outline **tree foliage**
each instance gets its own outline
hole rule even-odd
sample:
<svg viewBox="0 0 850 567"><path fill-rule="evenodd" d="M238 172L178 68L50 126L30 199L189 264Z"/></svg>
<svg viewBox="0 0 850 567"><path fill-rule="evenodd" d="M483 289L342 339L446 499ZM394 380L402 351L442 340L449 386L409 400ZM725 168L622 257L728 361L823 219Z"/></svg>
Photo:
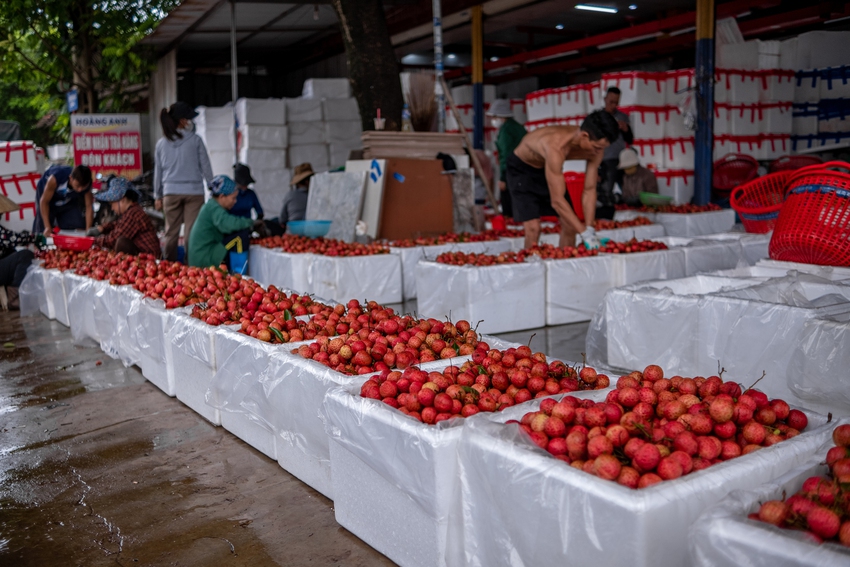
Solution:
<svg viewBox="0 0 850 567"><path fill-rule="evenodd" d="M140 85L147 83L154 61L151 53L138 44L169 11L178 5L179 0L3 0L0 4L0 118L20 121L25 136L46 144L67 139L68 116L64 108L66 92L72 88L78 88L81 112L119 112L131 110Z"/></svg>

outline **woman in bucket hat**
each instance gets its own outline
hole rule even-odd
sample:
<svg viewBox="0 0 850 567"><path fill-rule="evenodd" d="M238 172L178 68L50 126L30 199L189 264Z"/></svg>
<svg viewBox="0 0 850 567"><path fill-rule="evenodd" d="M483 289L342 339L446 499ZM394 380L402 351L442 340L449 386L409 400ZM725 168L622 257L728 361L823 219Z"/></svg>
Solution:
<svg viewBox="0 0 850 567"><path fill-rule="evenodd" d="M212 198L204 204L193 226L190 240L189 261L191 266L201 267L218 266L226 260L228 250L223 243L224 235L250 228L253 223L252 219L232 215L229 211L236 203L238 190L235 182L229 176L219 175L212 179L210 186Z"/></svg>
<svg viewBox="0 0 850 567"><path fill-rule="evenodd" d="M144 253L150 254L157 258L161 258L161 246L151 220L138 204L139 194L128 180L122 177L117 177L110 180L106 190L96 194L94 198L103 203L109 203L114 213L118 215L118 219L105 225L98 227L100 234L94 242L97 246L133 255Z"/></svg>
<svg viewBox="0 0 850 567"><path fill-rule="evenodd" d="M640 165L638 155L634 149L628 148L620 151L619 158L618 169L622 170L624 174L623 179L622 198L625 203L632 206L636 206L640 205L640 192L658 193L658 187L657 180L653 172Z"/></svg>

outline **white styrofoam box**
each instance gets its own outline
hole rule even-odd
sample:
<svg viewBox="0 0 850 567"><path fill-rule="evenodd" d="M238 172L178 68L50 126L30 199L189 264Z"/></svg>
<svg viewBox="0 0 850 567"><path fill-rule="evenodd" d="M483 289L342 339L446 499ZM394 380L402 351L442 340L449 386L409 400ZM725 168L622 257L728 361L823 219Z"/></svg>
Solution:
<svg viewBox="0 0 850 567"><path fill-rule="evenodd" d="M247 124L271 125L282 126L286 124L287 120L287 106L282 99L271 98L267 99L261 99L241 98L236 101L236 117L239 128Z"/></svg>
<svg viewBox="0 0 850 567"><path fill-rule="evenodd" d="M0 190L4 196L16 203L33 203L36 199L36 188L41 176L38 172L30 172L22 174L13 174L0 177Z"/></svg>
<svg viewBox="0 0 850 567"><path fill-rule="evenodd" d="M244 148L257 149L279 149L286 148L288 144L288 130L286 126L274 126L246 124L240 127L241 142L240 146Z"/></svg>
<svg viewBox="0 0 850 567"><path fill-rule="evenodd" d="M764 112L757 103L746 104L720 103L715 106L715 115L721 115L720 123L724 121L728 124L728 133L737 136L755 136L761 133L763 129ZM718 134L725 134L726 132L717 131Z"/></svg>
<svg viewBox="0 0 850 567"><path fill-rule="evenodd" d="M612 284L614 287L628 285L641 281L665 279L677 279L686 276L686 267L684 251L678 247L670 247L670 249L635 253L612 254ZM655 240L669 239L671 237L661 237Z"/></svg>
<svg viewBox="0 0 850 567"><path fill-rule="evenodd" d="M50 277L49 270L41 267L40 263L33 263L29 269L21 286L25 289L22 293L28 297L32 299L32 307L37 307L38 311L45 317L49 319L55 319L55 315L53 299L50 295L46 293L46 285L47 281ZM25 313L23 316L30 315Z"/></svg>
<svg viewBox="0 0 850 567"><path fill-rule="evenodd" d="M733 116L733 111L731 105L728 103L716 103L714 106L713 133L716 142L718 137L731 135L732 127L731 117Z"/></svg>
<svg viewBox="0 0 850 567"><path fill-rule="evenodd" d="M676 237L664 237L654 239L663 242L684 254L684 273L680 278L720 270L733 269L738 267L744 255L742 244L739 239L711 239Z"/></svg>
<svg viewBox="0 0 850 567"><path fill-rule="evenodd" d="M817 129L819 133L841 133L850 132L850 117L844 118L831 118L827 120L822 120L817 123Z"/></svg>
<svg viewBox="0 0 850 567"><path fill-rule="evenodd" d="M759 92L760 102L793 102L795 99L795 84L796 86L795 71L775 68L774 69L761 71L758 73L758 77L761 82L761 88Z"/></svg>
<svg viewBox="0 0 850 567"><path fill-rule="evenodd" d="M679 108L675 106L668 106L668 112L664 114L665 121L664 128L664 137L671 138L681 138L693 136L693 131L687 129L685 125L684 118ZM717 118L716 114L714 125L715 129L718 127Z"/></svg>
<svg viewBox="0 0 850 567"><path fill-rule="evenodd" d="M263 195L278 194L277 206L280 206L283 195L289 190L289 181L291 178L291 171L285 168L281 169L258 169L256 170L252 168L251 174L255 181L252 188L257 192L258 196ZM265 209L265 204L261 199L261 203ZM275 208L274 213L280 212Z"/></svg>
<svg viewBox="0 0 850 567"><path fill-rule="evenodd" d="M588 112L588 92L584 85L574 85L560 88L553 89L554 107L554 117L569 117L579 115L586 115Z"/></svg>
<svg viewBox="0 0 850 567"><path fill-rule="evenodd" d="M654 224L643 225L613 229L601 230L596 231L598 238L606 238L618 242L626 242L634 238L638 240L642 240L653 239L665 236L665 230L662 225ZM580 237L577 237L577 243L580 243Z"/></svg>
<svg viewBox="0 0 850 567"><path fill-rule="evenodd" d="M93 306L95 322L102 330L100 345L102 350L114 358L118 358L127 366L138 364L139 360L137 344L134 337L135 331L128 323L138 310L143 295L129 285L107 285L96 296L96 300Z"/></svg>
<svg viewBox="0 0 850 567"><path fill-rule="evenodd" d="M454 320L482 321L479 328L482 333L508 332L541 327L545 325L545 265L541 262L532 262L481 267L467 266L454 266L432 262L420 261L416 269L416 285L418 297L418 311L424 316L438 318L449 316Z"/></svg>
<svg viewBox="0 0 850 567"><path fill-rule="evenodd" d="M670 118L672 108L666 107L634 106L629 107L623 106L618 109L628 115L631 128L635 139L639 140L652 139L661 139L667 137L665 133L665 126Z"/></svg>
<svg viewBox="0 0 850 567"><path fill-rule="evenodd" d="M850 32L844 31L813 31L797 35L797 65L793 68L800 69L835 67L846 64L847 60L844 50L850 38Z"/></svg>
<svg viewBox="0 0 850 567"><path fill-rule="evenodd" d="M791 138L790 134L783 134L772 133L761 135L762 149L763 160L773 160L791 153Z"/></svg>
<svg viewBox="0 0 850 567"><path fill-rule="evenodd" d="M817 135L819 130L819 121L816 113L809 114L805 113L801 113L798 115L792 115L792 135L797 136L810 136Z"/></svg>
<svg viewBox="0 0 850 567"><path fill-rule="evenodd" d="M797 72L795 77L794 102L799 103L816 103L820 101L821 97L821 70L817 69L802 70Z"/></svg>
<svg viewBox="0 0 850 567"><path fill-rule="evenodd" d="M464 104L460 105L456 105L459 114L463 125L469 132L474 126L474 112L472 104ZM457 120L453 111L449 108L447 108L447 118L450 114L452 118L452 124L459 132L459 126L457 126Z"/></svg>
<svg viewBox="0 0 850 567"><path fill-rule="evenodd" d="M18 203L19 211L8 212L4 214L0 214L0 225L8 229L16 232L27 231L31 232L36 215L36 202L30 202L28 203Z"/></svg>
<svg viewBox="0 0 850 567"><path fill-rule="evenodd" d="M798 64L797 53L797 37L794 37L780 42L780 68L796 70L802 67Z"/></svg>
<svg viewBox="0 0 850 567"><path fill-rule="evenodd" d="M68 316L67 303L67 296L65 291L64 278L64 273L58 270L45 270L46 274L44 285L44 290L46 296L53 306L53 313L57 321L70 328L70 321Z"/></svg>
<svg viewBox="0 0 850 567"><path fill-rule="evenodd" d="M821 99L827 99L846 98L850 97L850 67L845 66L822 69L821 82Z"/></svg>
<svg viewBox="0 0 850 567"><path fill-rule="evenodd" d="M402 299L402 270L399 256L392 254L378 254L377 255L350 257L335 257L314 255L308 266L308 290L316 295L344 303L352 298L363 298L385 304L400 303Z"/></svg>
<svg viewBox="0 0 850 567"><path fill-rule="evenodd" d="M771 482L746 490L735 490L704 512L692 526L689 539L690 555L690 565L697 567L738 567L742 565L749 567L772 567L778 565L790 567L807 567L813 565L825 567L839 567L848 563L846 548L834 543L814 544L803 540L801 531L781 529L763 522L748 520L747 514L757 512L762 503L771 500L780 500L799 491L806 479L815 476L826 477L829 471L823 460L829 444L825 444L819 449L815 449L809 460ZM839 425L833 421L832 427Z"/></svg>
<svg viewBox="0 0 850 567"><path fill-rule="evenodd" d="M55 144L47 146L47 153L49 160L54 161L73 160L73 146L70 144Z"/></svg>
<svg viewBox="0 0 850 567"><path fill-rule="evenodd" d="M232 106L228 104L228 106L218 107L212 107L200 106L195 109L198 114L193 120L196 127L196 131L205 130L232 130L234 126L234 111Z"/></svg>
<svg viewBox="0 0 850 567"><path fill-rule="evenodd" d="M792 132L793 124L792 103L763 103L762 110L764 117L765 133L790 135Z"/></svg>
<svg viewBox="0 0 850 567"><path fill-rule="evenodd" d="M266 286L274 285L280 289L306 290L315 291L310 288L309 277L309 266L315 256L311 254L298 254L286 253L279 250L271 249L260 246L251 246L249 250L249 264L252 278Z"/></svg>
<svg viewBox="0 0 850 567"><path fill-rule="evenodd" d="M214 175L226 175L232 177L233 173L233 167L235 158L234 151L231 149L224 151L210 151L209 156L212 169ZM253 175L254 168L252 168L252 173Z"/></svg>
<svg viewBox="0 0 850 567"><path fill-rule="evenodd" d="M324 141L328 143L355 143L361 146L362 125L358 119L353 121L344 121L328 122L324 124L325 130L325 137Z"/></svg>
<svg viewBox="0 0 850 567"><path fill-rule="evenodd" d="M221 411L207 402L206 394L216 374L215 343L216 328L192 317L187 313L176 313L171 317L167 340L172 343L172 358L175 381L175 393L178 399L197 413L215 425L221 425Z"/></svg>
<svg viewBox="0 0 850 567"><path fill-rule="evenodd" d="M761 87L758 73L753 71L734 69L716 69L715 102L748 103L755 103L759 101L759 91Z"/></svg>
<svg viewBox="0 0 850 567"><path fill-rule="evenodd" d="M780 41L772 41L753 40L740 43L718 45L716 66L721 68L749 70L764 69L779 69L781 45Z"/></svg>
<svg viewBox="0 0 850 567"><path fill-rule="evenodd" d="M456 105L472 105L474 101L473 99L474 95L472 85L463 85L451 88L451 95ZM483 87L484 103L489 103L496 99L496 85L484 85Z"/></svg>
<svg viewBox="0 0 850 567"><path fill-rule="evenodd" d="M789 388L801 399L831 406L840 411L842 415L850 415L850 400L847 369L850 362L850 350L844 347L850 337L850 317L844 316L816 318L806 322L792 354L789 364L788 377Z"/></svg>
<svg viewBox="0 0 850 567"><path fill-rule="evenodd" d="M166 310L162 301L152 301L147 299L140 302L138 314L138 325L133 321L129 322L136 328L136 338L140 353L140 367L145 378L169 396L175 397L176 393L176 379L174 373L171 342L167 340L171 317L178 313L173 310Z"/></svg>
<svg viewBox="0 0 850 567"><path fill-rule="evenodd" d="M307 145L291 145L288 149L288 157L289 165L293 168L302 163L310 163L315 171L321 168L327 168L329 164L328 146L324 144L309 144Z"/></svg>
<svg viewBox="0 0 850 567"><path fill-rule="evenodd" d="M675 139L669 138L664 140L664 154L663 169L694 169L694 140L692 137Z"/></svg>
<svg viewBox="0 0 850 567"><path fill-rule="evenodd" d="M791 271L791 270L818 276L822 278L834 281L838 281L850 279L850 268L826 266L822 266L810 264L765 259L757 262L756 266L760 268L776 270Z"/></svg>
<svg viewBox="0 0 850 567"><path fill-rule="evenodd" d="M209 153L216 152L227 152L232 156L235 145L234 129L221 129L199 128L195 131L203 141Z"/></svg>
<svg viewBox="0 0 850 567"><path fill-rule="evenodd" d="M328 145L329 157L329 164L331 168L335 168L344 166L348 160L352 150L357 150L362 149L362 141L359 139L346 142L333 142Z"/></svg>
<svg viewBox="0 0 850 567"><path fill-rule="evenodd" d="M551 119L555 117L555 103L556 97L554 89L542 89L544 90L535 91L526 95L526 105L527 121L532 123Z"/></svg>
<svg viewBox="0 0 850 567"><path fill-rule="evenodd" d="M654 222L664 226L667 235L685 237L719 233L731 230L735 223L735 212L729 208L724 210L685 214L679 213L656 213Z"/></svg>
<svg viewBox="0 0 850 567"><path fill-rule="evenodd" d="M658 183L659 194L672 197L674 204L683 204L691 202L694 192L694 170L681 169L679 170L659 170L654 172Z"/></svg>
<svg viewBox="0 0 850 567"><path fill-rule="evenodd" d="M609 87L616 87L620 89L621 93L619 104L623 106L662 106L666 104L667 98L667 75L663 72L631 71L603 73L600 85L600 92L603 97Z"/></svg>
<svg viewBox="0 0 850 567"><path fill-rule="evenodd" d="M665 73L665 77L667 86L666 93L666 98L664 104L668 105L677 106L681 103L681 99L685 95L687 90L695 86L694 72L693 68L686 69L670 70Z"/></svg>
<svg viewBox="0 0 850 567"><path fill-rule="evenodd" d="M517 425L503 425L509 416L497 414L466 423L458 449L458 468L462 492L464 564L494 567L504 565L561 565L566 557L574 564L589 565L593 564L675 567L687 564L688 531L703 511L732 490L754 488L783 474L806 461L831 434L832 428L821 415L809 413L809 426L805 433L767 448L673 480L636 490L591 475L555 459L545 451L536 447Z"/></svg>
<svg viewBox="0 0 850 567"><path fill-rule="evenodd" d="M322 102L324 121L360 121L360 116L359 109L356 98L336 98L334 99L327 99Z"/></svg>
<svg viewBox="0 0 850 567"><path fill-rule="evenodd" d="M511 109L513 113L513 116L516 121L521 124L525 124L528 119L526 111L526 104L524 99L511 99Z"/></svg>
<svg viewBox="0 0 850 567"><path fill-rule="evenodd" d="M286 149L282 148L272 149L255 149L247 147L242 147L239 152L239 159L240 163L247 164L252 170L264 170L285 169L286 165Z"/></svg>
<svg viewBox="0 0 850 567"><path fill-rule="evenodd" d="M608 289L614 286L612 279L613 255L601 255L592 257L560 260L548 260L544 262L546 269L546 289L545 294L546 325L551 326L591 320Z"/></svg>
<svg viewBox="0 0 850 567"><path fill-rule="evenodd" d="M715 138L715 159L719 159L729 153L742 154L748 155L757 160L767 159L764 156L764 141L761 135L742 136L724 135L720 135Z"/></svg>
<svg viewBox="0 0 850 567"><path fill-rule="evenodd" d="M64 283L66 291L68 316L72 335L75 344L89 344L91 340L100 345L101 333L95 324L93 307L96 293L106 284L102 282L66 271L64 279Z"/></svg>
<svg viewBox="0 0 850 567"><path fill-rule="evenodd" d="M313 144L322 144L326 142L325 127L325 123L318 121L313 122L290 122L288 129L288 137L290 145L295 146Z"/></svg>
<svg viewBox="0 0 850 567"><path fill-rule="evenodd" d="M628 209L624 210L619 210L615 211L614 220L617 221L629 221L641 216L649 219L650 221L655 222L656 212L645 212L636 210Z"/></svg>
<svg viewBox="0 0 850 567"><path fill-rule="evenodd" d="M351 97L351 90L349 78L310 78L305 81L302 90L302 96L306 99L346 99Z"/></svg>
<svg viewBox="0 0 850 567"><path fill-rule="evenodd" d="M285 99L287 123L291 126L295 122L317 122L323 120L322 105L322 100L316 99L294 98Z"/></svg>
<svg viewBox="0 0 850 567"><path fill-rule="evenodd" d="M477 242L461 242L430 246L417 246L405 248L390 247L391 254L399 255L402 267L403 296L404 300L417 298L415 271L417 265L420 260L432 261L439 255L445 252L454 252L496 254L511 250L511 244L506 238L493 241Z"/></svg>
<svg viewBox="0 0 850 567"><path fill-rule="evenodd" d="M36 147L34 142L30 141L9 141L5 142L0 142L0 176L18 175L37 171Z"/></svg>
<svg viewBox="0 0 850 567"><path fill-rule="evenodd" d="M646 167L652 164L655 169L663 169L667 152L667 148L664 140L635 140L631 147L636 150L639 155L641 164Z"/></svg>
<svg viewBox="0 0 850 567"><path fill-rule="evenodd" d="M742 249L743 258L749 265L754 265L760 260L767 259L769 243L772 233L755 234L742 232L732 231L700 236L700 240L736 240L740 242ZM777 275L785 275L784 272Z"/></svg>

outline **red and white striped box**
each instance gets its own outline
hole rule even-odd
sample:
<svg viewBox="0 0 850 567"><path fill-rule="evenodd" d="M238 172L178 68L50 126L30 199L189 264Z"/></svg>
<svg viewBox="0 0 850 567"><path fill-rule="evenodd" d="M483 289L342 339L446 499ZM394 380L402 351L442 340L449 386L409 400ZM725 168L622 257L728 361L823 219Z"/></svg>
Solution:
<svg viewBox="0 0 850 567"><path fill-rule="evenodd" d="M751 136L761 134L791 134L793 125L792 110L792 102L769 102L750 104L718 103L715 107L715 133L719 135L728 134L734 136Z"/></svg>
<svg viewBox="0 0 850 567"><path fill-rule="evenodd" d="M665 140L635 140L631 146L638 154L642 165L656 169L663 169L665 161L666 147Z"/></svg>
<svg viewBox="0 0 850 567"><path fill-rule="evenodd" d="M511 110L513 114L514 119L521 124L525 124L528 119L526 111L526 104L524 99L511 99L510 102L511 106Z"/></svg>
<svg viewBox="0 0 850 567"><path fill-rule="evenodd" d="M763 69L754 71L756 80L760 82L759 99L760 102L793 102L795 90L795 72L791 70L777 69Z"/></svg>
<svg viewBox="0 0 850 567"><path fill-rule="evenodd" d="M37 184L41 177L41 173L33 172L16 174L0 177L0 191L6 197L16 203L26 203L35 202L36 198L36 190Z"/></svg>
<svg viewBox="0 0 850 567"><path fill-rule="evenodd" d="M694 171L691 169L681 169L679 170L659 170L654 172L658 183L659 194L672 197L674 204L683 204L688 203L692 200L694 192Z"/></svg>
<svg viewBox="0 0 850 567"><path fill-rule="evenodd" d="M665 104L670 105L677 106L681 103L681 98L685 95L687 90L695 87L695 72L693 68L683 69L667 71L665 75L667 87Z"/></svg>
<svg viewBox="0 0 850 567"><path fill-rule="evenodd" d="M629 115L631 128L635 139L662 139L666 137L665 126L669 120L674 107L666 106L621 106L619 110Z"/></svg>
<svg viewBox="0 0 850 567"><path fill-rule="evenodd" d="M0 176L4 176L34 172L38 171L38 165L35 142L29 141L11 141L9 142L0 142Z"/></svg>
<svg viewBox="0 0 850 567"><path fill-rule="evenodd" d="M689 169L694 170L694 137L684 137L682 138L666 138L664 141L664 157L663 168L670 170Z"/></svg>
<svg viewBox="0 0 850 567"><path fill-rule="evenodd" d="M715 137L715 160L731 153L748 155L757 160L764 160L764 145L762 135L743 136L725 135Z"/></svg>
<svg viewBox="0 0 850 567"><path fill-rule="evenodd" d="M755 103L759 102L760 96L759 91L761 83L757 75L758 71L746 70L724 69L715 69L715 76L716 83L714 93L715 103Z"/></svg>
<svg viewBox="0 0 850 567"><path fill-rule="evenodd" d="M609 87L618 87L621 91L620 106L664 106L667 102L667 75L663 72L631 71L624 72L606 73L602 75L600 92L603 96Z"/></svg>
<svg viewBox="0 0 850 567"><path fill-rule="evenodd" d="M673 105L668 105L669 113L666 117L667 119L664 127L665 137L674 138L679 138L692 136L694 131L688 130L685 126L683 115L678 107Z"/></svg>
<svg viewBox="0 0 850 567"><path fill-rule="evenodd" d="M535 91L526 95L526 106L527 120L530 122L537 122L554 118L555 116L555 109L554 105L555 97L554 93L555 89L546 89Z"/></svg>
<svg viewBox="0 0 850 567"><path fill-rule="evenodd" d="M762 150L765 160L773 160L791 153L791 144L790 135L785 133L769 133L761 135L762 141Z"/></svg>
<svg viewBox="0 0 850 567"><path fill-rule="evenodd" d="M553 90L553 97L555 117L568 117L587 113L587 92L582 85L573 85L566 87L558 88Z"/></svg>
<svg viewBox="0 0 850 567"><path fill-rule="evenodd" d="M17 232L24 231L32 231L33 227L33 222L35 218L36 202L27 202L25 203L18 203L19 210L0 214L0 225L10 230Z"/></svg>

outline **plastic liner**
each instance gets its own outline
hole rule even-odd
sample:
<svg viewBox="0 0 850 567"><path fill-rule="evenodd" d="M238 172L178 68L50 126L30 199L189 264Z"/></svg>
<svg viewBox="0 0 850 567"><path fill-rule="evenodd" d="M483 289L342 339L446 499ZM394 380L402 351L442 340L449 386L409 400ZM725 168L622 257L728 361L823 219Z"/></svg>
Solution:
<svg viewBox="0 0 850 567"><path fill-rule="evenodd" d="M845 547L835 543L817 545L804 541L800 531L783 529L747 518L748 513L757 512L762 502L773 499L782 499L784 495L790 496L800 490L804 481L811 476L825 476L829 469L823 464L823 456L832 444L826 443L816 451L805 463L770 482L749 490L735 490L719 502L705 511L691 526L689 538L690 564L699 567L806 567L817 565L819 567L838 567L850 564L850 551Z"/></svg>
<svg viewBox="0 0 850 567"><path fill-rule="evenodd" d="M114 286L105 282L94 295L95 300L92 306L94 314L94 322L100 338L101 349L112 358L120 359L127 367L139 363L139 353L137 344L132 335L132 330L129 323L138 308L132 304L140 302L143 296L130 286Z"/></svg>
<svg viewBox="0 0 850 567"><path fill-rule="evenodd" d="M419 246L408 248L390 248L391 252L401 257L402 271L403 295L405 300L417 298L415 269L420 260L433 261L439 255L446 252L482 253L495 255L512 249L510 239L500 239L495 241L454 243L430 246Z"/></svg>
<svg viewBox="0 0 850 567"><path fill-rule="evenodd" d="M846 280L850 280L850 268L824 266L792 262L779 261L767 259L756 262L758 267L777 269L788 271L795 271L812 274L827 279L835 281Z"/></svg>
<svg viewBox="0 0 850 567"><path fill-rule="evenodd" d="M221 424L220 411L206 402L207 391L214 378L216 370L215 349L215 340L216 328L190 316L190 308L183 308L171 316L169 320L168 340L171 344L173 368L175 380L175 392L178 399L216 426Z"/></svg>
<svg viewBox="0 0 850 567"><path fill-rule="evenodd" d="M662 225L654 224L607 230L598 230L596 235L600 238L605 238L619 242L625 242L635 238L639 240L653 239L665 236L665 230ZM518 251L523 249L525 242L524 237L501 237L501 240L508 242L512 251ZM549 244L555 246L559 246L560 234L546 233L541 235L539 240L541 244ZM576 245L581 243L581 239L577 236L576 241Z"/></svg>
<svg viewBox="0 0 850 567"><path fill-rule="evenodd" d="M457 451L463 429L469 423L493 414L481 413L466 419L452 419L436 425L423 424L378 401L359 397L359 389L366 378L360 378L346 386L341 386L328 391L324 406L327 417L326 431L329 438L336 519L341 525L402 566L462 565L459 542L452 534L460 529L460 519ZM520 416L536 402L526 402L502 412L506 419ZM579 396L602 399L606 394L599 392L584 392Z"/></svg>
<svg viewBox="0 0 850 567"><path fill-rule="evenodd" d="M768 250L770 239L773 233L757 234L733 231L701 236L700 238L707 240L736 240L740 242L743 252L743 256L749 265L753 265L760 261L768 258Z"/></svg>
<svg viewBox="0 0 850 567"><path fill-rule="evenodd" d="M825 318L816 318L806 322L795 346L789 362L787 377L789 389L802 400L833 407L845 415L850 414L850 348L850 314Z"/></svg>
<svg viewBox="0 0 850 567"><path fill-rule="evenodd" d="M423 261L418 263L416 270L418 296L418 310L421 316L440 318L450 317L454 321L465 319L474 326L480 321L479 331L483 333L501 333L543 327L546 323L545 314L545 264L541 261L483 267L467 266L456 266Z"/></svg>
<svg viewBox="0 0 850 567"><path fill-rule="evenodd" d="M43 269L37 264L33 263L27 270L27 273L19 288L20 313L21 317L27 317L36 315L43 312L41 308L42 303L46 303L43 299L45 295Z"/></svg>
<svg viewBox="0 0 850 567"><path fill-rule="evenodd" d="M65 276L65 285L68 301L68 314L72 336L74 343L83 346L91 346L92 341L99 346L101 339L101 333L95 321L95 310L96 294L109 284L67 272Z"/></svg>
<svg viewBox="0 0 850 567"><path fill-rule="evenodd" d="M733 490L753 488L778 477L804 462L831 436L832 428L821 415L809 413L809 429L795 438L672 481L666 481L645 489L635 490L595 477L566 465L532 444L516 425L503 425L509 416L497 414L466 423L458 450L459 472L462 491L464 560L458 564L480 567L570 564L581 565L625 565L661 567L678 567L687 564L687 531L705 509Z"/></svg>
<svg viewBox="0 0 850 567"><path fill-rule="evenodd" d="M739 239L715 240L702 237L693 238L687 237L661 237L653 240L662 242L680 251L684 259L684 275L679 277L690 276L700 273L742 267L751 264L745 258L744 249Z"/></svg>
<svg viewBox="0 0 850 567"><path fill-rule="evenodd" d="M702 276L671 282L657 282L611 290L596 313L588 331L586 346L590 364L626 369L641 369L650 364L658 364L669 373L694 376L715 374L722 365L727 370L725 377L749 385L766 373L758 387L770 396L822 411L828 411L835 408L798 397L789 386L789 362L807 321L824 315L850 311L850 305L844 298L850 288L816 277L792 272L789 276L761 281L755 279ZM833 293L825 293L831 284Z"/></svg>
<svg viewBox="0 0 850 567"><path fill-rule="evenodd" d="M50 302L52 302L55 319L67 327L71 326L70 325L67 308L67 299L65 291L64 278L64 273L55 269L45 271L45 292Z"/></svg>
<svg viewBox="0 0 850 567"><path fill-rule="evenodd" d="M718 211L712 211L697 213L656 213L653 222L663 225L668 236L698 236L726 232L732 229L735 223L735 211L728 209Z"/></svg>
<svg viewBox="0 0 850 567"><path fill-rule="evenodd" d="M173 311L165 310L165 304L163 300L153 300L149 298L142 298L131 307L128 323L132 339L138 347L139 363L143 376L169 396L175 396L175 383L173 367L171 360L171 344L166 340L167 330L170 326L167 322Z"/></svg>
<svg viewBox="0 0 850 567"><path fill-rule="evenodd" d="M361 300L373 300L383 304L402 303L402 270L399 256L392 254L384 254L350 257L332 257L311 254L309 259L307 285L300 289L307 289L319 296L324 297L340 302L346 302L353 297Z"/></svg>

